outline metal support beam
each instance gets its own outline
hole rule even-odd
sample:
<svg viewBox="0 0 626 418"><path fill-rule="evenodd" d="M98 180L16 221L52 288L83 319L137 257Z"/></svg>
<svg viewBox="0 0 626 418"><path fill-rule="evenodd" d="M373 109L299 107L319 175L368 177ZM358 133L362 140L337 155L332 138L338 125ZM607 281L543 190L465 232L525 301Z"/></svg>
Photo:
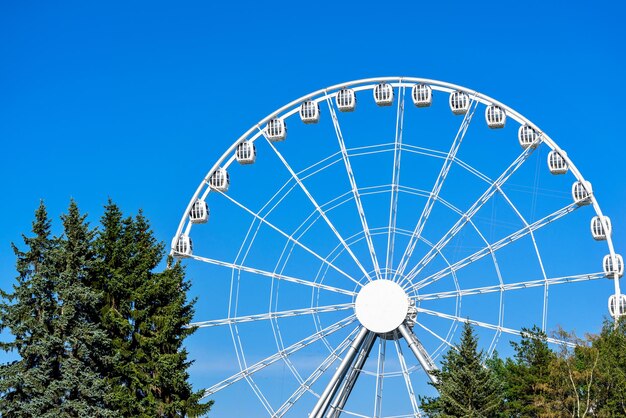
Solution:
<svg viewBox="0 0 626 418"><path fill-rule="evenodd" d="M327 418L339 418L340 415L350 395L368 357L374 345L377 335L371 331L366 338L364 343L357 357L353 366L348 374L340 391L331 406Z"/></svg>
<svg viewBox="0 0 626 418"><path fill-rule="evenodd" d="M369 332L365 327L361 327L359 333L349 348L344 358L333 376L321 395L315 406L309 415L309 418L322 418L331 401L337 393L340 383L345 377L349 369Z"/></svg>
<svg viewBox="0 0 626 418"><path fill-rule="evenodd" d="M416 357L421 366L427 373L430 379L434 383L438 383L437 378L430 373L432 371L438 369L421 343L410 329L405 324L401 324L398 328L398 330L406 341L409 347Z"/></svg>

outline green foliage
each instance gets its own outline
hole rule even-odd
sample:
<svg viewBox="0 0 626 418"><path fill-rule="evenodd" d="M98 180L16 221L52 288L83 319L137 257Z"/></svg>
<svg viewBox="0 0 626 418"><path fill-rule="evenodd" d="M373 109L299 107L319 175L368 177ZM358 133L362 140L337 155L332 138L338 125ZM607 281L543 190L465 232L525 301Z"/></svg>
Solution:
<svg viewBox="0 0 626 418"><path fill-rule="evenodd" d="M113 389L110 400L111 405L124 416L143 417L164 417L195 416L205 414L210 408L210 404L200 404L201 391L194 393L189 383L187 370L191 363L187 359L187 352L182 346L184 339L195 331L185 327L192 320L194 301L188 302L185 295L190 285L185 281L183 268L177 263L162 272L154 272L164 255L164 246L156 241L148 222L141 212L134 218L124 218L116 205L109 201L102 219L103 228L96 242L100 258L98 267L99 279L94 285L103 292L104 296L100 307L103 323L112 342L113 352L116 362L107 375Z"/></svg>
<svg viewBox="0 0 626 418"><path fill-rule="evenodd" d="M501 386L494 372L483 364L484 356L483 352L477 350L477 339L469 323L465 323L460 344L456 349L451 349L444 356L440 370L432 372L439 382L432 384L439 391L439 398L422 398L422 408L430 417L493 417L499 412L502 406Z"/></svg>
<svg viewBox="0 0 626 418"><path fill-rule="evenodd" d="M506 410L507 416L516 417L533 417L545 415L550 409L550 365L556 357L555 353L548 347L546 334L535 325L532 329L522 329L522 337L520 342L511 342L515 352L514 359L507 359L504 374L501 378L505 383Z"/></svg>
<svg viewBox="0 0 626 418"><path fill-rule="evenodd" d="M23 237L28 250L23 253L14 246L17 259L18 278L12 294L2 294L7 301L1 304L2 323L15 337L14 341L3 345L3 350L16 350L20 359L0 366L0 412L7 417L86 417L111 417L116 415L104 405L108 387L101 374L110 359L108 355L108 341L99 324L97 305L99 294L88 286L93 273L94 254L92 250L93 233L73 201L67 213L62 217L64 232L63 237L51 238L49 221L43 204L38 208L33 226L34 238Z"/></svg>
<svg viewBox="0 0 626 418"><path fill-rule="evenodd" d="M592 341L592 347L598 351L598 375L594 384L597 402L595 408L598 417L605 417L626 416L626 317L622 317L616 324L612 322L605 322L601 334Z"/></svg>
<svg viewBox="0 0 626 418"><path fill-rule="evenodd" d="M15 351L20 359L0 366L0 414L4 417L178 417L203 415L209 411L211 403L200 404L201 392L193 392L187 371L190 363L182 341L195 330L185 327L192 319L194 301L187 301L186 293L189 288L181 265L168 260L172 267L160 272L155 271L164 256L164 246L157 242L145 217L140 213L134 218L124 218L118 207L109 201L102 219L102 230L98 233L91 229L72 201L67 213L61 217L64 229L62 237L51 237L50 223L43 203L37 211L33 227L33 238L23 237L28 251L22 252L16 247L18 277L11 294L3 292L0 305L1 325L12 333L14 340L1 346L5 351Z"/></svg>

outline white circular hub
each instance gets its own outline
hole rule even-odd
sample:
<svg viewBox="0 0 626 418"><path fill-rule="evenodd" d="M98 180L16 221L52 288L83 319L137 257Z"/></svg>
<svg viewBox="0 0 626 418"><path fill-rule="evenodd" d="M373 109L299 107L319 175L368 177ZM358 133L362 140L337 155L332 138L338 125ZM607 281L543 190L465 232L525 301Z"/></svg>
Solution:
<svg viewBox="0 0 626 418"><path fill-rule="evenodd" d="M403 323L407 315L409 306L409 298L402 288L395 282L388 280L374 280L363 287L357 295L355 306L355 310L357 318L364 327L373 332L380 333L386 333L394 330Z"/></svg>

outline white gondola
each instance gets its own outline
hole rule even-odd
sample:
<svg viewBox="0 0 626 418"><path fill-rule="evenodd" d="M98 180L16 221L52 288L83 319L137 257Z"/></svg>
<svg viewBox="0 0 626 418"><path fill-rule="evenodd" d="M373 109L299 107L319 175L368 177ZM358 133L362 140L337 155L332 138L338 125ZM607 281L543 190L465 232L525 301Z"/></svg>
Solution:
<svg viewBox="0 0 626 418"><path fill-rule="evenodd" d="M469 109L470 103L470 99L468 95L464 92L460 91L455 91L450 94L449 100L449 104L452 111L456 115L462 115L466 113Z"/></svg>
<svg viewBox="0 0 626 418"><path fill-rule="evenodd" d="M489 128L496 129L504 127L506 122L506 114L505 110L498 106L491 105L486 108L485 114L485 118Z"/></svg>
<svg viewBox="0 0 626 418"><path fill-rule="evenodd" d="M626 295L622 294L615 295L610 295L608 302L608 307L610 315L615 319L622 316L626 315Z"/></svg>
<svg viewBox="0 0 626 418"><path fill-rule="evenodd" d="M558 175L567 173L568 169L568 165L564 157L567 155L565 151L559 150L561 151L553 150L548 153L547 161L549 169L552 174Z"/></svg>
<svg viewBox="0 0 626 418"><path fill-rule="evenodd" d="M610 218L607 216L603 216L601 219L598 215L592 218L590 226L592 235L594 239L599 241L606 240L607 236L611 236L612 228Z"/></svg>
<svg viewBox="0 0 626 418"><path fill-rule="evenodd" d="M193 253L193 246L191 238L187 234L182 234L177 238L173 244L173 249L176 254L175 255L179 257L190 257Z"/></svg>
<svg viewBox="0 0 626 418"><path fill-rule="evenodd" d="M615 254L615 266L613 262L613 258L611 254L607 254L603 260L603 269L606 277L610 279L614 278L614 276L617 272L618 277L622 277L624 273L624 264L622 256L618 254Z"/></svg>
<svg viewBox="0 0 626 418"><path fill-rule="evenodd" d="M311 101L305 101L301 104L299 113L301 120L306 124L314 124L319 122L320 112L319 103Z"/></svg>
<svg viewBox="0 0 626 418"><path fill-rule="evenodd" d="M412 90L412 96L413 102L416 107L427 107L431 106L432 102L432 90L430 86L423 83L413 85Z"/></svg>
<svg viewBox="0 0 626 418"><path fill-rule="evenodd" d="M354 90L346 88L339 90L336 96L336 103L339 110L343 112L351 112L355 110L356 106L356 96Z"/></svg>
<svg viewBox="0 0 626 418"><path fill-rule="evenodd" d="M256 147L252 141L245 141L238 144L236 151L236 159L240 164L245 165L254 163L256 159Z"/></svg>
<svg viewBox="0 0 626 418"><path fill-rule="evenodd" d="M539 142L538 140L540 136L533 128L527 125L521 125L518 131L518 138L520 145L524 150L530 147L536 148Z"/></svg>
<svg viewBox="0 0 626 418"><path fill-rule="evenodd" d="M381 82L374 88L373 92L373 96L375 101L377 105L383 107L392 105L394 98L394 94L393 87L387 83Z"/></svg>
<svg viewBox="0 0 626 418"><path fill-rule="evenodd" d="M226 192L228 190L230 181L228 172L223 168L219 168L213 172L210 178L209 182L211 189L222 192Z"/></svg>
<svg viewBox="0 0 626 418"><path fill-rule="evenodd" d="M590 182L586 181L583 183L579 181L572 184L572 196L575 203L579 206L587 205L591 203L591 199L592 187Z"/></svg>
<svg viewBox="0 0 626 418"><path fill-rule="evenodd" d="M275 118L270 120L266 125L265 134L268 140L275 142L282 141L286 139L287 133L287 128L286 124L284 120L279 118Z"/></svg>
<svg viewBox="0 0 626 418"><path fill-rule="evenodd" d="M208 221L209 213L209 209L207 203L204 201L199 199L194 202L189 213L189 218L192 223L197 224L205 223Z"/></svg>

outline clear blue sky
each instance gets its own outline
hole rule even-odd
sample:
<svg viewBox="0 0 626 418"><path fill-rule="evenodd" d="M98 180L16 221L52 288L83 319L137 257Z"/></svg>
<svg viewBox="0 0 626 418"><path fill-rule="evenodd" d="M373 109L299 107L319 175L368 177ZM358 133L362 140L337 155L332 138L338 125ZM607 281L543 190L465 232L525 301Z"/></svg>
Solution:
<svg viewBox="0 0 626 418"><path fill-rule="evenodd" d="M387 75L404 75L442 80L474 88L513 107L551 135L563 147L592 185L604 212L612 218L617 251L623 253L626 230L626 178L623 160L626 148L623 131L626 63L626 8L619 2L457 2L447 4L358 2L186 2L175 5L166 2L44 3L3 1L0 6L0 170L2 189L0 240L0 285L6 290L16 276L10 242L20 242L20 234L28 231L38 200L43 199L54 218L63 212L72 197L95 224L109 196L130 214L142 207L151 222L158 238L169 243L188 200L210 166L239 135L276 108L311 91L348 80ZM216 407L214 417L253 416L258 405L253 398L231 410L224 401ZM203 362L192 377L198 387L214 383L203 381ZM195 339L192 354L200 356L202 340ZM607 308L598 306L598 326Z"/></svg>

